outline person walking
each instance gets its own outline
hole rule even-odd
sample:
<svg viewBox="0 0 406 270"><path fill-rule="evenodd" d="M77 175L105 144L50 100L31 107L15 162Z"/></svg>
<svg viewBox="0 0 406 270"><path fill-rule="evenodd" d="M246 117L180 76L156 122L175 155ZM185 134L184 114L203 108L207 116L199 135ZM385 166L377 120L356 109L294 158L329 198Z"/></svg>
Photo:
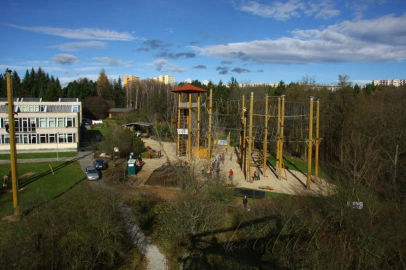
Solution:
<svg viewBox="0 0 406 270"><path fill-rule="evenodd" d="M243 205L246 210L247 208L248 200L246 194L243 199Z"/></svg>
<svg viewBox="0 0 406 270"><path fill-rule="evenodd" d="M206 170L205 166L203 165L201 169L202 173L202 175L204 175Z"/></svg>
<svg viewBox="0 0 406 270"><path fill-rule="evenodd" d="M3 178L3 182L2 186L3 188L7 188L8 176L9 175L4 175Z"/></svg>
<svg viewBox="0 0 406 270"><path fill-rule="evenodd" d="M232 186L233 184L233 171L234 170L230 169L229 174L229 179Z"/></svg>

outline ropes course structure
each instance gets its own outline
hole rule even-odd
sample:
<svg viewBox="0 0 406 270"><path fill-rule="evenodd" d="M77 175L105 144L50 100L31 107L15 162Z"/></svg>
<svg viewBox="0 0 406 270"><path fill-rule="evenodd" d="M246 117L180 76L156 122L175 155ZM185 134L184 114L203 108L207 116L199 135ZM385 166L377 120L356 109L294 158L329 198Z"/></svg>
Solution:
<svg viewBox="0 0 406 270"><path fill-rule="evenodd" d="M240 99L213 99L213 93L211 89L208 96L202 96L203 103L201 105L200 93L201 89L184 88L173 90L178 94L177 149L178 156L184 156L190 159L197 158L207 158L207 163L211 163L213 154L223 150L226 145L226 153L233 146L246 181L251 181L253 175L272 173L280 180L286 179L287 159L288 152L292 156L299 158L303 156L307 163L307 172L301 172L307 176L306 187L309 188L312 180L312 169L313 149L315 154L314 175L317 179L319 172L318 159L321 140L319 136L319 100L312 97L305 101L289 102L284 95L280 96L266 96L254 101L254 92L250 93L248 100L243 94ZM193 102L192 96L197 96L197 100Z"/></svg>

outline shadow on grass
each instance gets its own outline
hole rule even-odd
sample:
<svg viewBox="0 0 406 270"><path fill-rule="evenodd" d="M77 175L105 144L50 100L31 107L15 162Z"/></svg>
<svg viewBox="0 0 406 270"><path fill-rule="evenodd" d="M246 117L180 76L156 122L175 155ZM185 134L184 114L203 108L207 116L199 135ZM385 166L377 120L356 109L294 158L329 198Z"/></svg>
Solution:
<svg viewBox="0 0 406 270"><path fill-rule="evenodd" d="M74 184L62 192L49 199L38 204L23 211L23 214L24 216L27 215L35 209L47 204L48 203L60 197L68 192L74 188L84 180L86 180L86 177L84 177L78 181Z"/></svg>
<svg viewBox="0 0 406 270"><path fill-rule="evenodd" d="M50 169L46 171L35 175L31 177L24 181L19 181L18 186L19 189L28 185L29 184L34 182L48 175L52 174L52 169L54 172L59 170L77 161L86 157L87 156L93 154L91 153L87 154L89 155L85 155L81 157L78 157L62 163L57 166L53 167Z"/></svg>
<svg viewBox="0 0 406 270"><path fill-rule="evenodd" d="M204 232L189 236L188 254L179 261L184 269L284 269L278 262L278 258L266 255L273 250L275 243L283 237L289 237L288 235L280 236L281 232L283 228L281 216L277 215L273 215L244 222L232 227ZM260 223L274 224L273 228L267 233L260 237L254 238L237 239L233 240L232 237L227 241L219 242L215 236L219 234L236 232L243 229L248 229L255 225L262 224Z"/></svg>

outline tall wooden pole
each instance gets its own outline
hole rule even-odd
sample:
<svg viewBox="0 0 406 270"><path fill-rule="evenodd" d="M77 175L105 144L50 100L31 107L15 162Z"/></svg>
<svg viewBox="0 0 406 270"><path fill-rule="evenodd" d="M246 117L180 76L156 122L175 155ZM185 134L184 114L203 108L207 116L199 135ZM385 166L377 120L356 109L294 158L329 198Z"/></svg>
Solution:
<svg viewBox="0 0 406 270"><path fill-rule="evenodd" d="M8 103L8 109L9 129L10 139L9 137L10 145L10 166L12 182L12 189L13 203L14 213L15 219L19 217L18 193L17 172L17 161L16 152L15 129L14 111L13 98L13 93L12 82L10 72L6 72L7 89Z"/></svg>
<svg viewBox="0 0 406 270"><path fill-rule="evenodd" d="M208 132L208 165L207 167L209 171L211 159L211 150L212 132L212 89L210 89L209 98L209 124L208 122L209 127Z"/></svg>
<svg viewBox="0 0 406 270"><path fill-rule="evenodd" d="M181 104L181 93L178 93L178 98L177 115L178 116L177 123L177 149L177 155L179 156L181 155L180 148L180 138L179 129L181 129L181 108L180 110Z"/></svg>
<svg viewBox="0 0 406 270"><path fill-rule="evenodd" d="M265 98L265 116L264 133L263 152L263 174L265 177L265 174L267 166L267 149L268 131L268 119L269 121L268 112L268 95L266 95Z"/></svg>
<svg viewBox="0 0 406 270"><path fill-rule="evenodd" d="M280 125L280 135L279 140L280 138L279 147L279 170L279 179L281 179L282 175L283 156L283 152L284 136L284 124L285 106L285 97L283 94L281 97L281 106Z"/></svg>
<svg viewBox="0 0 406 270"><path fill-rule="evenodd" d="M254 94L255 93L251 92L250 101L249 121L249 135L248 139L249 141L248 145L247 160L247 164L246 166L247 170L247 174L248 180L249 180L251 169L251 160L253 141L253 114L254 98Z"/></svg>
<svg viewBox="0 0 406 270"><path fill-rule="evenodd" d="M307 175L307 180L306 187L309 188L310 188L311 181L312 165L312 150L313 130L313 97L310 97L310 102L309 121L309 128L308 149Z"/></svg>
<svg viewBox="0 0 406 270"><path fill-rule="evenodd" d="M276 169L278 172L278 177L280 180L281 176L281 172L279 171L280 165L279 167L280 159L279 161L280 143L280 135L281 117L281 99L282 98L278 97L278 109L277 126L277 136L276 153Z"/></svg>
<svg viewBox="0 0 406 270"><path fill-rule="evenodd" d="M201 97L199 92L197 100L197 154L199 158L200 156L200 119L201 101Z"/></svg>
<svg viewBox="0 0 406 270"><path fill-rule="evenodd" d="M320 142L319 131L319 120L320 114L319 116L320 110L319 105L319 99L317 99L316 102L316 133L315 152L315 177L317 178L319 175L319 147L321 140Z"/></svg>
<svg viewBox="0 0 406 270"><path fill-rule="evenodd" d="M192 142L191 144L192 136L192 94L190 93L188 93L188 116L187 120L188 120L187 124L188 132L188 157L190 161L192 158Z"/></svg>
<svg viewBox="0 0 406 270"><path fill-rule="evenodd" d="M241 166L243 173L244 171L244 176L246 173L246 169L245 171L246 166L245 162L246 158L246 124L245 109L246 111L245 104L245 97L243 94L242 99L242 117L241 117L243 128L242 140L241 151Z"/></svg>

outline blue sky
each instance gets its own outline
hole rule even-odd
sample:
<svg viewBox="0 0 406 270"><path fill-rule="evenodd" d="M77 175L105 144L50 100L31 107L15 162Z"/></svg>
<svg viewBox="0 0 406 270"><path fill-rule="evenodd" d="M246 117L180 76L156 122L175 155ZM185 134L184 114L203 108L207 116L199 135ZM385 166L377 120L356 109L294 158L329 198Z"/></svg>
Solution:
<svg viewBox="0 0 406 270"><path fill-rule="evenodd" d="M353 82L362 84L373 79L406 78L406 0L350 0L346 1L322 0L307 1L303 0L274 1L254 0L174 0L170 1L156 0L76 1L41 0L31 1L3 1L0 13L0 70L10 69L17 70L22 78L26 69L41 67L47 72L59 78L63 84L81 77L96 78L103 67L110 79L114 79L129 74L146 78L167 74L175 76L177 81L192 79L228 82L233 75L239 82L297 82L307 76L319 83L336 83L339 74L348 75Z"/></svg>

